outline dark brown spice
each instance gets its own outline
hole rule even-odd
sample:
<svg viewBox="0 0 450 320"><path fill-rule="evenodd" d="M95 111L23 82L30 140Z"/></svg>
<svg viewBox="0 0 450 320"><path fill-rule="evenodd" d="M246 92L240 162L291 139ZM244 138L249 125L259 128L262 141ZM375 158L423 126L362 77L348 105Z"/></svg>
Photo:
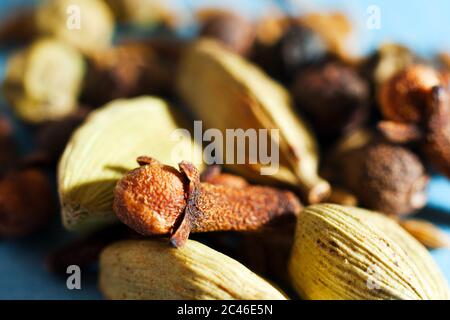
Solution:
<svg viewBox="0 0 450 320"><path fill-rule="evenodd" d="M0 235L7 237L16 237L28 235L45 225L51 215L55 213L55 204L50 182L46 174L37 169L29 168L25 169L10 171L0 180Z"/></svg>
<svg viewBox="0 0 450 320"><path fill-rule="evenodd" d="M110 101L118 98L131 97L146 94L153 94L162 95L170 93L176 66L176 59L179 54L176 50L181 50L182 43L172 43L162 40L158 41L146 42L128 42L112 48L92 54L87 58L88 64L88 70L82 96L82 100L89 105L100 106Z"/></svg>
<svg viewBox="0 0 450 320"><path fill-rule="evenodd" d="M35 12L27 8L20 8L13 12L0 23L0 47L7 45L30 41L36 36L37 32L35 24Z"/></svg>
<svg viewBox="0 0 450 320"><path fill-rule="evenodd" d="M255 47L252 59L271 75L283 82L288 82L294 77L297 72L306 66L318 63L327 59L329 54L327 46L320 36L311 29L294 20L290 20L288 25L283 32L283 33L275 43L268 44L258 43Z"/></svg>
<svg viewBox="0 0 450 320"><path fill-rule="evenodd" d="M119 224L96 232L87 236L64 245L48 255L46 258L46 264L49 270L56 273L66 274L67 267L71 265L76 265L82 268L91 266L97 261L102 250L111 243L124 239L135 238L141 237L123 224Z"/></svg>
<svg viewBox="0 0 450 320"><path fill-rule="evenodd" d="M298 199L293 193L268 187L254 186L239 188L200 182L198 170L191 164L187 162L180 163L180 172L172 167L163 165L151 158L140 157L138 161L141 167L130 172L118 182L115 191L114 210L120 220L141 234L146 235L171 235L171 243L175 246L182 246L187 239L190 232L229 231L247 231L256 230L271 223L278 218L288 215L296 215L302 207Z"/></svg>
<svg viewBox="0 0 450 320"><path fill-rule="evenodd" d="M89 113L90 109L83 107L78 109L76 113L57 121L53 121L42 124L37 131L36 136L36 149L22 161L25 165L32 166L40 165L49 166L54 166L57 162L62 154L74 130L82 123Z"/></svg>
<svg viewBox="0 0 450 320"><path fill-rule="evenodd" d="M424 139L422 144L422 148L427 158L437 169L448 177L450 177L450 100L448 90L442 87L435 87L431 92L428 113L425 124L424 133Z"/></svg>
<svg viewBox="0 0 450 320"><path fill-rule="evenodd" d="M298 107L309 119L323 143L327 143L344 134L347 134L359 128L368 120L369 112L369 94L368 85L365 80L361 78L353 68L342 63L334 62L327 62L322 64L312 66L299 72L294 81L291 91Z"/></svg>
<svg viewBox="0 0 450 320"><path fill-rule="evenodd" d="M0 116L0 174L4 173L10 168L14 166L18 158L18 152L17 147L15 141L13 137L13 129L11 124L9 120L4 116Z"/></svg>
<svg viewBox="0 0 450 320"><path fill-rule="evenodd" d="M376 140L362 146L342 153L332 162L331 179L334 183L355 195L360 205L366 208L389 214L399 215L412 213L426 204L426 196L425 189L429 179L419 158L413 153L404 147Z"/></svg>
<svg viewBox="0 0 450 320"><path fill-rule="evenodd" d="M248 21L243 17L232 12L221 10L209 10L206 12L199 13L200 19L200 36L213 38L221 42L224 46L232 51L242 55L247 55L252 47L255 37L255 29L252 23Z"/></svg>

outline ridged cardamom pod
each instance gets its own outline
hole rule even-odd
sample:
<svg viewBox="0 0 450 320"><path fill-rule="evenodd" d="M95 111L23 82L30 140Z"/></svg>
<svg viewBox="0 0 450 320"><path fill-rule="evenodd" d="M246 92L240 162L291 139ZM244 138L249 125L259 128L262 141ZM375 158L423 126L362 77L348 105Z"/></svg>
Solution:
<svg viewBox="0 0 450 320"><path fill-rule="evenodd" d="M181 248L175 248L168 246L166 241L160 240L129 240L112 244L103 251L100 258L100 289L104 296L109 299L170 300L168 299L193 300L204 300L209 299L226 300L243 299L248 300L257 299L282 300L286 299L283 294L267 282L233 259L195 241L190 240Z"/></svg>
<svg viewBox="0 0 450 320"><path fill-rule="evenodd" d="M48 38L36 40L27 48L12 55L8 60L3 88L6 99L19 117L24 121L31 123L40 123L51 120L58 120L74 112L78 105L77 99L81 90L82 81L85 73L85 65L82 55L70 46L58 40Z"/></svg>
<svg viewBox="0 0 450 320"><path fill-rule="evenodd" d="M238 164L236 160L231 164L226 164L231 169L250 178L264 183L269 181L284 182L300 188L306 201L313 203L321 201L329 192L329 184L317 175L318 159L318 153L315 137L299 116L295 114L289 94L283 87L271 79L261 70L241 57L227 50L212 40L202 40L193 44L187 51L182 59L177 79L177 88L181 96L187 103L196 116L203 120L205 127L220 129L225 138L227 129L268 129L269 136L272 129L279 129L279 142L274 142L273 136L269 137L279 150L279 169L273 175L261 175L260 171L263 166L260 162L253 164L249 163L249 144L246 145L246 164Z"/></svg>
<svg viewBox="0 0 450 320"><path fill-rule="evenodd" d="M299 215L294 243L289 264L289 271L296 291L305 299L408 299L449 299L450 295L447 283L428 251L393 220L381 214L358 208L327 204L309 206Z"/></svg>
<svg viewBox="0 0 450 320"><path fill-rule="evenodd" d="M59 164L58 171L58 187L63 223L67 229L83 231L87 229L95 228L117 220L112 208L114 194L113 190L117 182L124 174L138 166L137 157L144 155L149 155L160 161L174 166L182 160L190 159L201 170L203 164L202 159L201 149L195 145L190 137L177 130L182 122L180 115L161 99L150 97L141 97L132 99L117 100L91 113L82 125L75 131L66 147Z"/></svg>

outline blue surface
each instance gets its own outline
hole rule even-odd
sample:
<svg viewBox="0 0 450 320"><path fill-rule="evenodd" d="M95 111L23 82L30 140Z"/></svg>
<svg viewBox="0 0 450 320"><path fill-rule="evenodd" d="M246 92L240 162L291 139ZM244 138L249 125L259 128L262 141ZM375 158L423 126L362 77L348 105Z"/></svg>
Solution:
<svg viewBox="0 0 450 320"><path fill-rule="evenodd" d="M285 9L293 13L317 10L332 10L337 9L349 13L358 28L361 47L361 52L368 52L381 42L391 40L409 45L422 54L428 54L450 48L447 31L450 30L450 1L446 0L382 1L378 0L316 0L312 1L302 0L295 1L267 0L244 1L240 0L215 1L207 0L183 1L183 8L192 8L217 5L238 8L247 15L253 17L267 13L275 3L282 4ZM101 299L96 287L95 273L82 273L82 290L69 291L66 287L66 280L55 276L45 270L43 259L50 249L57 247L64 241L68 241L72 237L62 230L59 222L55 217L55 222L45 231L34 237L17 241L0 240L0 299ZM429 188L429 206L418 214L418 218L425 218L436 222L445 230L450 233L450 182L445 178L437 176L432 179ZM381 11L381 30L370 30L365 27L367 16L366 10L369 5L378 5ZM434 250L432 254L450 282L450 250ZM7 8L35 1L29 0L0 0L0 21L7 12ZM2 78L6 53L0 51L0 80ZM0 98L0 112L8 112L4 103ZM25 149L26 135L20 138ZM295 3L302 3L301 11Z"/></svg>

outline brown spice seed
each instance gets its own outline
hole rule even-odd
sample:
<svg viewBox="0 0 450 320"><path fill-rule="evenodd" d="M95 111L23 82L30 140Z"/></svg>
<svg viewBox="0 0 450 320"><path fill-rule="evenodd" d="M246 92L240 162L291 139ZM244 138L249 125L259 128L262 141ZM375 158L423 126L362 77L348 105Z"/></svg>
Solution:
<svg viewBox="0 0 450 320"><path fill-rule="evenodd" d="M242 55L248 54L253 44L255 37L255 29L253 25L243 17L228 11L219 10L217 11L211 11L206 13L201 16L201 26L200 35L206 37L210 37L219 41L230 50Z"/></svg>
<svg viewBox="0 0 450 320"><path fill-rule="evenodd" d="M448 90L442 87L435 87L432 91L428 108L429 108L429 113L427 116L425 127L425 138L423 142L422 147L429 161L439 170L448 177L450 177L450 98Z"/></svg>
<svg viewBox="0 0 450 320"><path fill-rule="evenodd" d="M340 155L332 165L335 183L355 194L361 206L388 214L408 214L423 207L426 203L426 196L425 189L429 179L419 158L406 148L381 141L374 141L362 147L351 150Z"/></svg>
<svg viewBox="0 0 450 320"><path fill-rule="evenodd" d="M54 213L55 205L51 187L48 176L38 169L23 169L19 171L14 171L7 173L0 182L0 235L7 237L17 237L29 234L41 227L47 222L50 216Z"/></svg>
<svg viewBox="0 0 450 320"><path fill-rule="evenodd" d="M125 97L132 97L144 94L167 94L170 90L173 71L175 64L171 57L167 57L159 52L154 43L140 42L128 42L120 45L116 47L94 53L88 56L88 72L85 78L86 82L83 91L82 99L87 103L96 106L98 106L115 99Z"/></svg>
<svg viewBox="0 0 450 320"><path fill-rule="evenodd" d="M14 165L17 160L18 154L16 145L13 136L13 129L11 124L9 120L4 116L0 116L0 174L3 173Z"/></svg>
<svg viewBox="0 0 450 320"><path fill-rule="evenodd" d="M310 120L315 130L324 143L328 142L361 127L367 121L369 114L369 92L367 82L359 76L354 68L346 64L331 61L315 65L300 71L297 75L291 91L296 101L297 106Z"/></svg>

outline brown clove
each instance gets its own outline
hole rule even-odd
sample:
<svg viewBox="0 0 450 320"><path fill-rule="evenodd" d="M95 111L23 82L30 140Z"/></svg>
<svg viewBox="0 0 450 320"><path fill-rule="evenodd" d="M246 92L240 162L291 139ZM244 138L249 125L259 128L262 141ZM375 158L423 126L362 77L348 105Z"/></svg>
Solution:
<svg viewBox="0 0 450 320"><path fill-rule="evenodd" d="M413 123L418 123L422 122L428 103L428 98L433 87L441 85L443 80L441 75L434 68L420 64L414 64L405 68L383 83L380 89L378 96L379 105L382 113L385 119L398 122Z"/></svg>
<svg viewBox="0 0 450 320"><path fill-rule="evenodd" d="M211 165L202 172L200 176L200 181L215 185L220 185L238 188L241 188L249 186L249 183L243 178L239 176L227 173L222 173L221 167L218 165Z"/></svg>
<svg viewBox="0 0 450 320"><path fill-rule="evenodd" d="M200 182L198 170L191 164L183 161L179 165L180 171L147 157L139 157L138 162L141 166L125 175L118 183L115 190L114 211L120 220L139 233L145 235L171 235L170 242L175 247L182 246L188 238L190 232L231 231L252 231L267 225L278 218L298 214L302 207L299 200L293 193L268 187L256 186L250 186L239 188Z"/></svg>
<svg viewBox="0 0 450 320"><path fill-rule="evenodd" d="M450 110L449 87L442 75L433 68L421 65L412 65L395 76L385 84L380 92L380 107L385 119L378 124L379 131L390 141L394 143L407 143L414 142L418 144L429 162L442 173L450 178Z"/></svg>

